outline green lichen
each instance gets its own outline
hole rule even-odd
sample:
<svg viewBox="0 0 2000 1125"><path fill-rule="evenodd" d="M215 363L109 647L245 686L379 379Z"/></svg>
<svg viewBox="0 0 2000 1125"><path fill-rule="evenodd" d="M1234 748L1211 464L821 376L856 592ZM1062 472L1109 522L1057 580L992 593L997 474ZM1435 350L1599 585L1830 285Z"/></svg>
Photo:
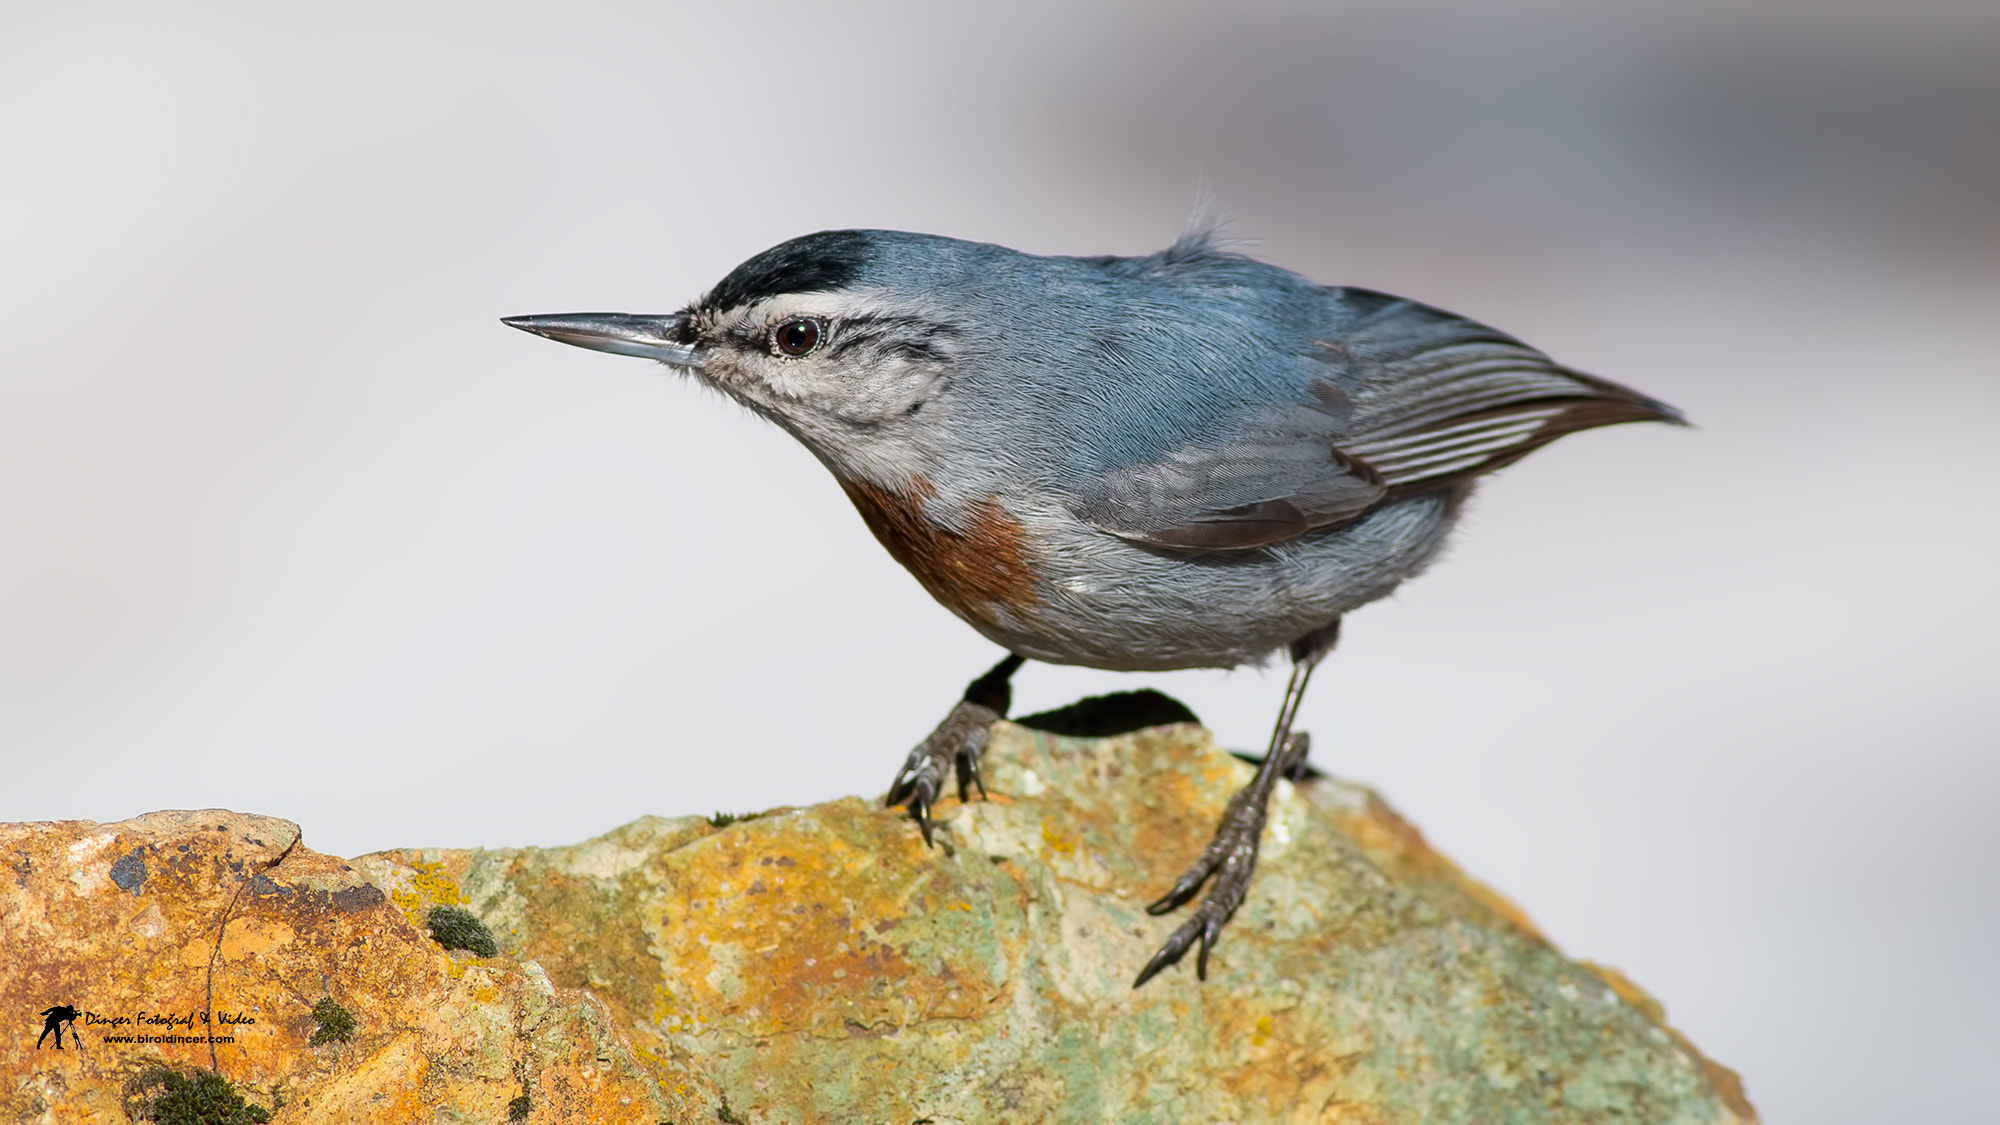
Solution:
<svg viewBox="0 0 2000 1125"><path fill-rule="evenodd" d="M508 1120L513 1121L521 1121L526 1120L532 1109L532 1099L528 1094L524 1093L510 1101L508 1109Z"/></svg>
<svg viewBox="0 0 2000 1125"><path fill-rule="evenodd" d="M720 1098L720 1103L717 1113L718 1119L726 1125L749 1125L731 1109L725 1093Z"/></svg>
<svg viewBox="0 0 2000 1125"><path fill-rule="evenodd" d="M129 1088L136 1101L136 1118L164 1125L263 1125L271 1120L270 1111L255 1103L246 1103L231 1083L214 1073L202 1071L186 1074L158 1066L141 1074Z"/></svg>
<svg viewBox="0 0 2000 1125"><path fill-rule="evenodd" d="M470 912L458 907L440 906L432 908L427 917L427 925L432 938L447 950L465 950L480 956L494 956L498 951L497 942L489 928Z"/></svg>
<svg viewBox="0 0 2000 1125"><path fill-rule="evenodd" d="M317 1002L312 1009L312 1014L320 1024L309 1040L310 1045L316 1046L331 1042L346 1042L351 1040L356 1027L355 1018L350 1011L327 996Z"/></svg>

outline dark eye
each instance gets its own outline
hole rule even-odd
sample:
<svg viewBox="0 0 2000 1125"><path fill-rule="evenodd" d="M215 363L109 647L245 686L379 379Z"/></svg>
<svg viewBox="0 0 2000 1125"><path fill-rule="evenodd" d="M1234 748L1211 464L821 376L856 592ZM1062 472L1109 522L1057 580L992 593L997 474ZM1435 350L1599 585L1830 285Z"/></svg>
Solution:
<svg viewBox="0 0 2000 1125"><path fill-rule="evenodd" d="M819 321L807 317L785 321L774 329L771 336L772 346L776 352L785 356L798 357L808 354L818 346L822 336L822 329Z"/></svg>

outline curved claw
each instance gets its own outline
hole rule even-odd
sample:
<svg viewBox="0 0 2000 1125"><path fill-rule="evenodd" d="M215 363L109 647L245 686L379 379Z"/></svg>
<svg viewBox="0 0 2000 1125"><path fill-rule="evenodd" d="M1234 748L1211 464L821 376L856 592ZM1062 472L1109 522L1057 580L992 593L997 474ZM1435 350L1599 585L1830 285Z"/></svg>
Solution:
<svg viewBox="0 0 2000 1125"><path fill-rule="evenodd" d="M984 749L984 744L958 756L955 763L959 798L961 802L968 800L968 784L977 789L981 800L989 799L984 787L980 764Z"/></svg>
<svg viewBox="0 0 2000 1125"><path fill-rule="evenodd" d="M1176 930L1140 971L1132 986L1136 990L1160 972L1179 961L1194 940L1194 919ZM1198 962L1198 969L1205 969L1206 949L1205 945L1202 955Z"/></svg>
<svg viewBox="0 0 2000 1125"><path fill-rule="evenodd" d="M1132 987L1137 988L1159 972L1180 960L1199 936L1200 946L1197 962L1197 978L1205 981L1209 955L1224 928L1244 900L1255 865L1256 851L1254 844L1246 850L1232 848L1220 864L1210 868L1218 872L1214 886L1190 918L1174 932L1142 970ZM1169 902L1196 873L1192 868L1168 895L1146 909L1156 915L1172 910L1193 893L1191 888L1177 900ZM1195 879L1191 886L1198 887L1201 879Z"/></svg>
<svg viewBox="0 0 2000 1125"><path fill-rule="evenodd" d="M1212 843L1194 865L1181 875L1167 893L1145 907L1149 914L1159 916L1172 912L1191 899L1216 869L1220 862L1220 850Z"/></svg>
<svg viewBox="0 0 2000 1125"><path fill-rule="evenodd" d="M912 752L897 774L885 799L885 806L894 806L912 799L928 802L935 799L941 772L936 761L926 752L926 746L920 746Z"/></svg>
<svg viewBox="0 0 2000 1125"><path fill-rule="evenodd" d="M1221 931L1234 911L1233 904L1227 911L1211 909L1218 901L1212 898L1170 936L1136 977L1132 987L1136 990L1160 972L1181 960L1199 938L1196 972L1198 980L1206 980L1210 952L1218 942Z"/></svg>
<svg viewBox="0 0 2000 1125"><path fill-rule="evenodd" d="M955 771L961 801L966 800L969 787L977 787L983 799L986 795L979 768L992 725L1003 716L994 708L971 700L962 700L925 741L913 749L894 780L885 800L885 806L906 805L919 825L927 845L934 846L933 821L929 811L943 789L946 769Z"/></svg>
<svg viewBox="0 0 2000 1125"><path fill-rule="evenodd" d="M914 750L896 777L885 799L885 806L906 805L919 827L927 846L934 846L933 827L930 809L937 796L941 772L936 761L921 746Z"/></svg>

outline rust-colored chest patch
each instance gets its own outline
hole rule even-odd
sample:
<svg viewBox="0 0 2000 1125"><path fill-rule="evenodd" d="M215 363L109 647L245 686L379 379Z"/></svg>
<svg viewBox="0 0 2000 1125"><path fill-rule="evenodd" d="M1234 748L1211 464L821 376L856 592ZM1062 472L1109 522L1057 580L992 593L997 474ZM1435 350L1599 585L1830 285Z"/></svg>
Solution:
<svg viewBox="0 0 2000 1125"><path fill-rule="evenodd" d="M875 537L939 602L972 620L994 625L993 605L1021 610L1038 602L1023 527L996 500L988 499L969 506L963 532L944 528L931 521L923 512L923 502L936 494L926 480L916 479L913 496L858 480L841 483Z"/></svg>

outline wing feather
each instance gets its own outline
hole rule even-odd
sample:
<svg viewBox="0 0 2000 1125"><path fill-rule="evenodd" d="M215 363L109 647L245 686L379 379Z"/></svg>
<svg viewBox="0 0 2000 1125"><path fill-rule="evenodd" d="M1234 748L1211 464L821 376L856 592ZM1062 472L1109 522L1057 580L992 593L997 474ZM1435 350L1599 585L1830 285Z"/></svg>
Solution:
<svg viewBox="0 0 2000 1125"><path fill-rule="evenodd" d="M1070 506L1079 519L1110 534L1162 547L1193 550L1242 550L1270 545L1355 518L1385 500L1445 488L1505 465L1558 438L1582 429L1630 421L1682 421L1674 409L1614 383L1565 368L1512 337L1429 306L1361 289L1325 289L1329 328L1312 342L1313 362L1294 368L1268 356L1245 357L1262 378L1216 379L1217 387L1256 387L1297 370L1292 387L1271 406L1237 410L1243 421L1231 432L1189 435L1163 455L1098 472L1077 484Z"/></svg>

